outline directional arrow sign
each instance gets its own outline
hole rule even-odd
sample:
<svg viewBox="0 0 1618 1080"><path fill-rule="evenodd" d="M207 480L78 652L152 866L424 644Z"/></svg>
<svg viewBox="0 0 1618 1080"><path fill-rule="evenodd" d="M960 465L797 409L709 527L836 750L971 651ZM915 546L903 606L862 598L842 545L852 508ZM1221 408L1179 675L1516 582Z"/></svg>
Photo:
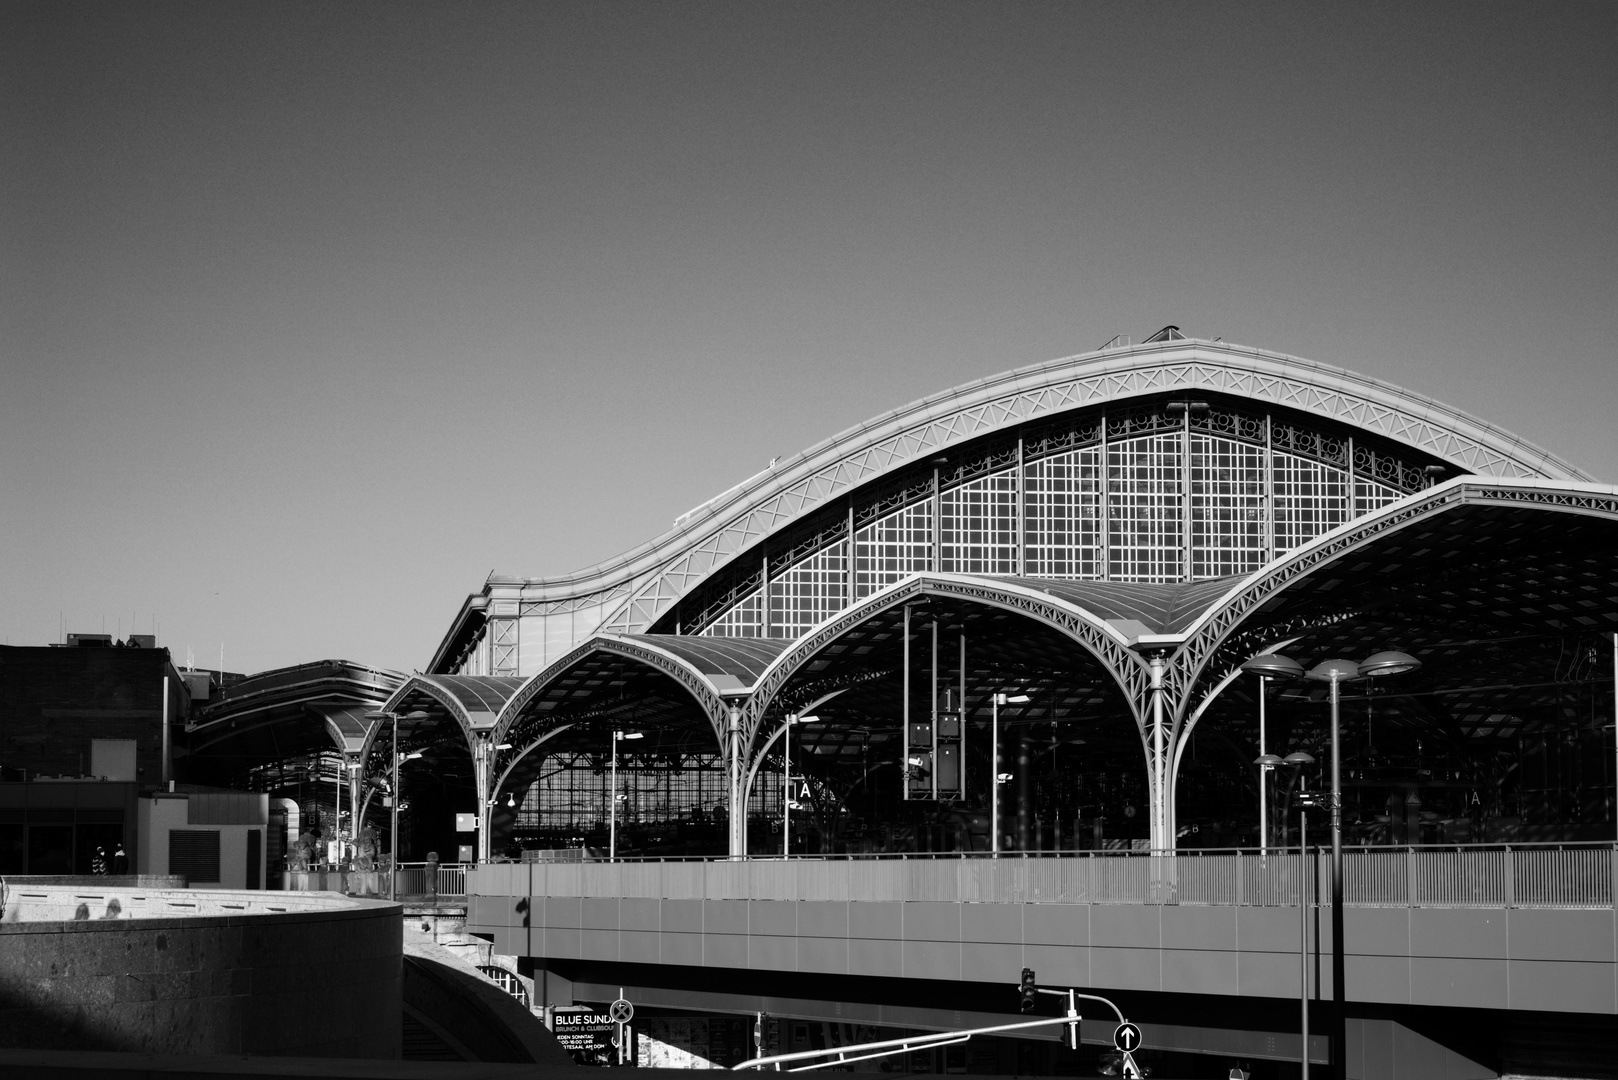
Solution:
<svg viewBox="0 0 1618 1080"><path fill-rule="evenodd" d="M1118 1025L1114 1033L1113 1042L1116 1049L1124 1053L1131 1053L1141 1046L1141 1032L1137 1025L1129 1022L1125 1022Z"/></svg>

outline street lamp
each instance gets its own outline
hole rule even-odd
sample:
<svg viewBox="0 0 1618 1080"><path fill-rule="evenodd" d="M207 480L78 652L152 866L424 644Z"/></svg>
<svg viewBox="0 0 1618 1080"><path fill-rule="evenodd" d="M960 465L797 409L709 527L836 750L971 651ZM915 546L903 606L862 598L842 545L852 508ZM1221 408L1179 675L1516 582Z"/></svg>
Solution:
<svg viewBox="0 0 1618 1080"><path fill-rule="evenodd" d="M797 716L790 714L786 718L783 736L784 749L783 850L783 859L789 855L790 837L790 811L793 805L792 784L790 765L790 751L791 729L795 723L819 723L820 717L813 715Z"/></svg>
<svg viewBox="0 0 1618 1080"><path fill-rule="evenodd" d="M396 901L399 863L399 830L400 786L399 767L402 761L422 757L422 751L417 751L403 758L399 755L398 732L398 723L401 717L397 712L381 711L366 714L366 719L387 719L391 721L392 778L390 840L390 901ZM418 721L427 719L429 714L424 711L416 710L404 715L403 720Z"/></svg>
<svg viewBox="0 0 1618 1080"><path fill-rule="evenodd" d="M1011 779L1011 774L1000 772L999 738L998 733L998 709L1001 705L1027 703L1031 698L1025 694L995 693L992 698L991 737L991 773L992 777L991 792L991 853L997 856L1000 849L999 808L1000 798L999 793L1000 785Z"/></svg>
<svg viewBox="0 0 1618 1080"><path fill-rule="evenodd" d="M1302 676L1303 668L1299 663L1285 656L1269 653L1255 657L1243 664L1242 670L1259 675L1258 712L1258 741L1260 773L1259 780L1259 843L1262 858L1268 855L1267 773L1282 760L1266 751L1266 687L1268 678L1296 678Z"/></svg>
<svg viewBox="0 0 1618 1080"><path fill-rule="evenodd" d="M1288 755L1285 759L1276 758L1276 763L1298 770L1300 826L1300 839L1298 868L1300 924L1300 1022L1301 1042L1300 1059L1302 1080L1308 1080L1310 1068L1309 1053L1309 944L1308 926L1310 867L1307 856L1307 809L1317 804L1314 796L1306 792L1306 777L1301 770L1314 765L1315 759L1305 752L1299 751Z"/></svg>
<svg viewBox="0 0 1618 1080"><path fill-rule="evenodd" d="M615 730L613 734L611 769L609 844L609 861L616 861L616 805L619 798L616 781L618 752L617 745L620 741L642 739L645 733L637 732L626 732Z"/></svg>
<svg viewBox="0 0 1618 1080"><path fill-rule="evenodd" d="M1341 784L1340 691L1341 683L1364 677L1376 678L1410 672L1421 667L1421 661L1405 652L1379 651L1361 663L1335 658L1321 661L1304 673L1307 679L1330 683L1332 765L1329 801L1332 837L1332 870L1333 1024L1332 1047L1333 1075L1341 1080L1346 1074L1346 981L1344 966L1343 866L1341 836L1342 789ZM1276 654L1269 654L1277 660L1285 659Z"/></svg>

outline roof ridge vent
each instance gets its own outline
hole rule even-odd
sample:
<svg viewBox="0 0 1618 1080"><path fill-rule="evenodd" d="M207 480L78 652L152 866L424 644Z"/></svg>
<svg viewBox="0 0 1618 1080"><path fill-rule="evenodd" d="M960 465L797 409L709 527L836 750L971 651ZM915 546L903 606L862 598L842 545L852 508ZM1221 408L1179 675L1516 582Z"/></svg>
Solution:
<svg viewBox="0 0 1618 1080"><path fill-rule="evenodd" d="M1173 325L1168 325L1144 340L1143 344L1157 343L1178 340L1186 340L1186 336L1180 332L1180 327Z"/></svg>

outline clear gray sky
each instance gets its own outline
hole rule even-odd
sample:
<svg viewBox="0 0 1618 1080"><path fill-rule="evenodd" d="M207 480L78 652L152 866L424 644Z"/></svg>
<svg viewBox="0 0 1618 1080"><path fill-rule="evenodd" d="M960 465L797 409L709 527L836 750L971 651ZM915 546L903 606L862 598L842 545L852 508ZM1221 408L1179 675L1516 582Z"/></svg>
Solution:
<svg viewBox="0 0 1618 1080"><path fill-rule="evenodd" d="M592 564L663 532L676 516L766 465L868 417L967 380L1179 324L1186 332L1289 352L1380 377L1462 407L1618 482L1618 64L1618 4L611 3L51 3L0 6L0 640L40 645L67 631L150 631L179 656L247 671L334 656L404 669L424 665L460 603L491 572L540 576Z"/></svg>

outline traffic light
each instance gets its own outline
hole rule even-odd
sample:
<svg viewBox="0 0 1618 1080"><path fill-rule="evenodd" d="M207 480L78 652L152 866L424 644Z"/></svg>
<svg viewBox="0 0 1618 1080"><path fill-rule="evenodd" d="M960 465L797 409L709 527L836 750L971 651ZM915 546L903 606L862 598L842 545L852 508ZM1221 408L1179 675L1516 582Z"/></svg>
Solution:
<svg viewBox="0 0 1618 1080"><path fill-rule="evenodd" d="M1020 1008L1023 1013L1031 1012L1036 1006L1038 991L1034 969L1028 968L1023 968L1021 973L1020 992Z"/></svg>

